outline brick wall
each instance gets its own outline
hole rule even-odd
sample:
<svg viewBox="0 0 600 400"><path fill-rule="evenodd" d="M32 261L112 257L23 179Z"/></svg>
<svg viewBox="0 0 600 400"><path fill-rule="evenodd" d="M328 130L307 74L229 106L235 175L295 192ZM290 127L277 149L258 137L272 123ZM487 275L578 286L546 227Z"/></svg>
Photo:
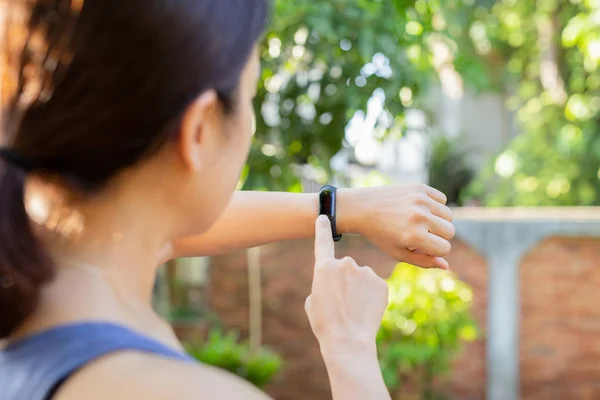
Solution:
<svg viewBox="0 0 600 400"><path fill-rule="evenodd" d="M521 273L522 318L521 327L521 370L523 399L596 399L600 396L600 346L600 306L600 272L594 268L600 258L600 240L588 239L551 239L540 244L522 260ZM304 312L304 301L310 290L313 256L311 239L264 246L261 251L263 294L263 328L264 342L282 354L287 362L284 377L269 388L269 392L274 398L283 400L330 399L327 377L317 346ZM213 309L220 315L224 324L247 335L248 325L248 291L245 253L236 253L214 258L211 270L209 298ZM478 400L485 398L485 344L483 340L466 346L456 362L450 377L439 383L440 388L455 399L466 400ZM455 241L449 260L454 271L474 289L474 314L485 335L487 297L487 272L485 259L460 241ZM337 246L339 256L349 255L355 257L359 264L371 266L384 277L388 276L395 264L393 260L361 238L347 236Z"/></svg>
<svg viewBox="0 0 600 400"><path fill-rule="evenodd" d="M585 238L552 238L544 241L524 258L520 269L522 314L520 331L521 341L520 355L521 361L521 397L526 400L542 399L547 400L571 399L584 400L600 399L600 240Z"/></svg>

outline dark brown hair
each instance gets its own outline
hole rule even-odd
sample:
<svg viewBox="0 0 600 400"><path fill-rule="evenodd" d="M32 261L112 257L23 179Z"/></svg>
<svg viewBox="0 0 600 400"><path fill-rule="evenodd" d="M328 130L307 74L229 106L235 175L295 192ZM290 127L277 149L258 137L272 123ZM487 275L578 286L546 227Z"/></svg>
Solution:
<svg viewBox="0 0 600 400"><path fill-rule="evenodd" d="M235 106L235 93L243 69L266 21L267 0L85 0L81 9L79 0L21 0L11 2L27 8L25 43L12 58L16 65L15 88L4 111L4 134L8 136L11 149L36 169L60 176L84 191L91 192L99 189L116 173L134 164L167 141L188 105L206 89L216 90L227 111ZM25 170L14 163L0 160L0 338L7 337L36 307L40 286L52 278L54 266L34 234L24 203Z"/></svg>

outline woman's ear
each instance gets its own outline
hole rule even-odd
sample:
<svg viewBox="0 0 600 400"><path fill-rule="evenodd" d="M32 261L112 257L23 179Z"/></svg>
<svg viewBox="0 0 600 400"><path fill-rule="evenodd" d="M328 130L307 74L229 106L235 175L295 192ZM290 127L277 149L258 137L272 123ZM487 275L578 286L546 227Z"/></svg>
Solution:
<svg viewBox="0 0 600 400"><path fill-rule="evenodd" d="M221 127L220 118L221 109L217 94L214 90L207 90L200 95L189 105L184 114L180 128L179 137L179 152L182 159L187 168L194 172L199 170L205 160L205 155L209 154L211 150L210 147L216 143L216 136L221 134Z"/></svg>

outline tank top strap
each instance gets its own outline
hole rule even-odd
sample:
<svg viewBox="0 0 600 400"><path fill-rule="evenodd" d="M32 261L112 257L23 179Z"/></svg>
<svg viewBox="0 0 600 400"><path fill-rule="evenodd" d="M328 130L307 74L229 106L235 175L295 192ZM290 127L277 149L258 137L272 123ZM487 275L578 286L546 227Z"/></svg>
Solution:
<svg viewBox="0 0 600 400"><path fill-rule="evenodd" d="M9 344L0 353L0 400L49 400L63 382L80 369L93 361L109 354L121 351L140 351L186 362L194 362L191 357L168 347L144 335L122 326L105 323L83 323L62 326L29 336Z"/></svg>

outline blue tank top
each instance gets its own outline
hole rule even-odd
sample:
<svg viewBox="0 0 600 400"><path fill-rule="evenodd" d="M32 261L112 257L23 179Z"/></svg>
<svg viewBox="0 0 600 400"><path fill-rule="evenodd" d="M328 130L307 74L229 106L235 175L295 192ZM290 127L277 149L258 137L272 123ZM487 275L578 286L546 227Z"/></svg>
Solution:
<svg viewBox="0 0 600 400"><path fill-rule="evenodd" d="M19 340L0 350L0 400L50 400L62 383L82 367L103 356L120 351L140 351L186 362L193 362L192 358L143 335L125 327L106 323L83 323L57 327Z"/></svg>

